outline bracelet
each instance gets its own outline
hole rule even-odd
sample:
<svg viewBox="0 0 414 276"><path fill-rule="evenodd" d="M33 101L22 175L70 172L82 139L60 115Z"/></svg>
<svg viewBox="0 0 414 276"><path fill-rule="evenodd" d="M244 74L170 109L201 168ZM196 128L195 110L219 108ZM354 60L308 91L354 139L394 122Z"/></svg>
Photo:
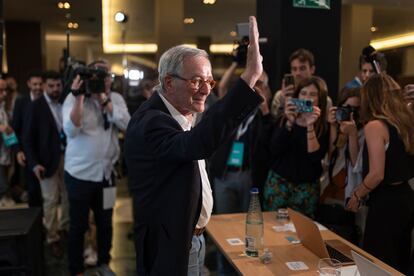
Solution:
<svg viewBox="0 0 414 276"><path fill-rule="evenodd" d="M368 187L365 183L366 182L362 181L361 185L366 189L369 191L372 191L372 188Z"/></svg>
<svg viewBox="0 0 414 276"><path fill-rule="evenodd" d="M74 96L76 97L82 94L83 93L79 90L81 89L71 89L70 91L73 95Z"/></svg>

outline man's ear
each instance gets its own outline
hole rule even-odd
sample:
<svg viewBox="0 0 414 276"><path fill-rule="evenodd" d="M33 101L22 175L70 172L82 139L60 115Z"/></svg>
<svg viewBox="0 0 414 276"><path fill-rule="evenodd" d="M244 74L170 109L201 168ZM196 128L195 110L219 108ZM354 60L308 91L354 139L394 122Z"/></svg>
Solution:
<svg viewBox="0 0 414 276"><path fill-rule="evenodd" d="M174 86L173 81L173 77L172 77L168 75L167 74L164 78L163 83L164 81L164 88L165 92L166 92L170 91L173 87Z"/></svg>
<svg viewBox="0 0 414 276"><path fill-rule="evenodd" d="M315 66L311 66L310 69L312 75L316 74L315 73L316 67Z"/></svg>

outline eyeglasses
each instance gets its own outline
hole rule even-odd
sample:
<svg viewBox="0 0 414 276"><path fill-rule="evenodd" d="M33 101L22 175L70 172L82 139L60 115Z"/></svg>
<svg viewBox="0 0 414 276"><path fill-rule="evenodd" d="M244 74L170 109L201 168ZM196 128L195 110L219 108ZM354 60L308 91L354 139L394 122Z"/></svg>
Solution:
<svg viewBox="0 0 414 276"><path fill-rule="evenodd" d="M208 85L210 89L213 89L215 87L216 83L216 81L212 79L203 79L199 77L196 77L192 79L187 79L180 76L179 75L171 74L170 76L174 78L176 78L185 81L190 84L193 89L200 89L200 88L203 84L207 84Z"/></svg>

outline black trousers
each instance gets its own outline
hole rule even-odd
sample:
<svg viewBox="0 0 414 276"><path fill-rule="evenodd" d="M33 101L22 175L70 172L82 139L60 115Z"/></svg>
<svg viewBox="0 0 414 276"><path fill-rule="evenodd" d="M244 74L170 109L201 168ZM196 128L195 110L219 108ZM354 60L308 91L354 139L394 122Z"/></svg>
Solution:
<svg viewBox="0 0 414 276"><path fill-rule="evenodd" d="M103 188L108 186L108 181L104 180L101 182L83 181L74 177L65 171L64 179L66 184L69 201L70 225L69 233L68 252L69 268L72 275L75 275L84 271L84 260L83 255L84 239L84 235L89 226L89 210L92 209L97 229L98 265L103 264L108 264L110 260L110 250L112 246L112 217L113 209L103 210Z"/></svg>
<svg viewBox="0 0 414 276"><path fill-rule="evenodd" d="M388 185L384 183L373 191L369 200L369 209L366 224L363 246L365 250L401 272L407 273L410 265L411 243L411 234L414 224L414 192L407 182L399 185Z"/></svg>

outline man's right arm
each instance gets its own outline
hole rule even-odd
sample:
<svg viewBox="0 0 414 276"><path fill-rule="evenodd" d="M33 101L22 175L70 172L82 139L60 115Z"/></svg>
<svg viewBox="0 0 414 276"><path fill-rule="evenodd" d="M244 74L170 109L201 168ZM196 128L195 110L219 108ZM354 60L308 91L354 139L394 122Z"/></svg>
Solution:
<svg viewBox="0 0 414 276"><path fill-rule="evenodd" d="M63 123L63 127L65 134L69 137L73 137L77 135L79 131L82 126L82 121L84 110L84 101L85 97L83 94L75 96L71 92L66 98L62 110ZM79 90L82 84L82 80L80 80L80 76L78 74L72 82L71 90L74 91Z"/></svg>

